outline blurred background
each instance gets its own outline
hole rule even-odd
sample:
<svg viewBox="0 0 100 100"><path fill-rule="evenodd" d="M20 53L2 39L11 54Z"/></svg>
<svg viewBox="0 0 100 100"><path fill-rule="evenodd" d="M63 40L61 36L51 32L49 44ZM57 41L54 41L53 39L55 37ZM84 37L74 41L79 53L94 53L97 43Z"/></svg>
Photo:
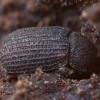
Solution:
<svg viewBox="0 0 100 100"><path fill-rule="evenodd" d="M81 28L83 24L83 23L79 18L81 7L75 5L73 6L67 6L67 0L61 0L59 3L59 0L54 0L55 2L48 0L0 0L0 45L1 47L1 43L6 35L7 35L11 32L16 30L20 28L28 27L32 27L51 26L62 26L71 28L74 31L78 31L79 33ZM64 1L66 1L66 5L65 3Z"/></svg>

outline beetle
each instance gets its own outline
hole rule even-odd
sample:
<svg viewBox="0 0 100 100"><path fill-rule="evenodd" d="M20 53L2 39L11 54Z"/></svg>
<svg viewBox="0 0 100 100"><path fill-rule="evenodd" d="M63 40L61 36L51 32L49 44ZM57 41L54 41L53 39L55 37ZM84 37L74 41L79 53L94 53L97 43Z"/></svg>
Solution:
<svg viewBox="0 0 100 100"><path fill-rule="evenodd" d="M5 69L8 74L9 74L30 73L35 71L37 67L38 68L42 68L43 71L46 72L57 70L62 67L67 67L67 65L70 65L70 67L78 72L87 73L92 72L95 67L94 66L97 56L97 50L95 46L84 36L76 32L74 32L70 31L70 29L62 27L56 26L52 26L50 27L34 27L19 29L13 32L7 36L4 42L2 47L1 58L2 65L3 65Z"/></svg>

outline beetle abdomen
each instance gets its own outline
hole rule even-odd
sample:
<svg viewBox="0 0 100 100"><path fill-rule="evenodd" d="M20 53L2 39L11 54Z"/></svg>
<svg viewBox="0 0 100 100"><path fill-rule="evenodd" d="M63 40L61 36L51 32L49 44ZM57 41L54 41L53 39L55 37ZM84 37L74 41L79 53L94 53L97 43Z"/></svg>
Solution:
<svg viewBox="0 0 100 100"><path fill-rule="evenodd" d="M71 66L72 67L77 70L81 72L83 72L92 71L94 66L95 61L97 57L97 50L95 46L85 37L80 34L72 32L74 33L70 34L70 43L69 41L70 45L70 51L69 58L69 62Z"/></svg>
<svg viewBox="0 0 100 100"><path fill-rule="evenodd" d="M69 30L64 28L58 27L44 27L38 28L34 27L36 28L28 28L20 29L11 33L5 40L2 50L1 59L1 61L7 72L8 73L18 73L31 72L35 71L36 68L42 67L43 71L49 71L54 70L58 68L66 65L68 61L68 56L69 44L67 35L69 31Z"/></svg>

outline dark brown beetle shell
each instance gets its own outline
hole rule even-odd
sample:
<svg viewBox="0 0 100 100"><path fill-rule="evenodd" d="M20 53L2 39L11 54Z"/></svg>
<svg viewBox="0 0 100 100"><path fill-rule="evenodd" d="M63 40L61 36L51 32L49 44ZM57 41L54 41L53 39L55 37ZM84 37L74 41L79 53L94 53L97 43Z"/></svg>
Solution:
<svg viewBox="0 0 100 100"><path fill-rule="evenodd" d="M69 35L69 29L61 27L42 27L40 28L34 27L32 28L28 28L20 29L11 33L5 40L4 44L2 48L1 59L2 64L5 68L7 73L27 73L34 72L36 68L40 68L41 67L43 71L50 71L58 69L60 67L66 66L68 62L71 66L71 67L79 71L84 72L88 71L89 68L92 68L92 66L90 66L92 61L94 61L96 57L96 49L94 45L83 36L76 33L71 33L73 34ZM84 58L80 57L84 54ZM84 50L85 48L85 52Z"/></svg>
<svg viewBox="0 0 100 100"><path fill-rule="evenodd" d="M1 59L2 63L5 68L8 74L9 73L18 73L31 72L35 71L36 68L40 67L44 70L42 71L49 71L54 70L62 66L64 66L67 64L68 60L68 52L69 46L67 34L69 31L69 30L64 28L58 27L43 27L39 28L33 27L35 28L28 28L20 29L10 34L5 40L5 42L3 46Z"/></svg>
<svg viewBox="0 0 100 100"><path fill-rule="evenodd" d="M73 32L70 36L70 51L69 58L69 62L72 68L73 68L79 71L83 72L92 71L97 57L97 50L92 43L93 42L91 42L85 37L80 34L76 33Z"/></svg>

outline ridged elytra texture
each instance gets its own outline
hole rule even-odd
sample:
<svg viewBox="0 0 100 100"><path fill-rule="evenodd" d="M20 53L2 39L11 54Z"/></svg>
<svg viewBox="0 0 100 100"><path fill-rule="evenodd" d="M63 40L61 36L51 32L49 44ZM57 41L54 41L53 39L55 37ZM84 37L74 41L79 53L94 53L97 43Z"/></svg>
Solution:
<svg viewBox="0 0 100 100"><path fill-rule="evenodd" d="M69 62L72 68L73 68L79 71L83 72L92 71L94 66L95 61L97 56L97 50L91 42L85 37L80 34L76 33L73 32L70 36L70 51L69 58Z"/></svg>
<svg viewBox="0 0 100 100"><path fill-rule="evenodd" d="M31 72L35 71L36 68L42 67L43 71L49 71L53 70L58 69L58 68L66 65L68 61L68 56L69 44L69 40L67 36L69 29L60 27L44 27L38 28L34 27L32 28L28 28L20 29L11 33L5 40L2 50L1 59L1 61L7 72L8 73L22 73Z"/></svg>

